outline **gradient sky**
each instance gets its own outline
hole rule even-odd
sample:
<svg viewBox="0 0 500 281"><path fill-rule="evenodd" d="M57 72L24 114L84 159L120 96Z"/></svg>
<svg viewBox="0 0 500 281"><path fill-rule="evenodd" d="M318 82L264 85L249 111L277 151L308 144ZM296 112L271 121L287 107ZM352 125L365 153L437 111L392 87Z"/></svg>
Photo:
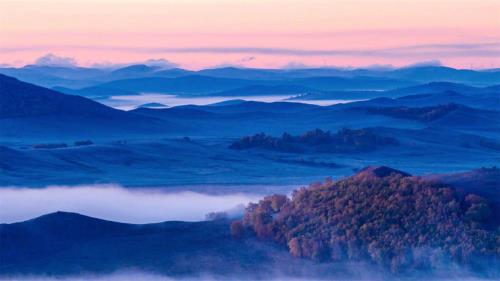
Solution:
<svg viewBox="0 0 500 281"><path fill-rule="evenodd" d="M152 58L164 58L182 67L194 69L224 65L235 65L252 67L325 66L407 65L419 62L438 61L446 65L465 68L485 68L500 67L500 0L268 0L39 0L0 0L0 62L17 66L35 62L37 58L49 53L73 59L80 65L139 62Z"/></svg>

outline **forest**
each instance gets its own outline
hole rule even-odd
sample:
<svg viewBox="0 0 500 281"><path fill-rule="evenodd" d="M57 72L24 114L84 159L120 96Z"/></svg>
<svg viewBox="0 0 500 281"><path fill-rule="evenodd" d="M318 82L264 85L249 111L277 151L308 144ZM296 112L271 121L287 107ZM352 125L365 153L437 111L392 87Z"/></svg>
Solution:
<svg viewBox="0 0 500 281"><path fill-rule="evenodd" d="M373 167L364 170L351 177L335 181L328 179L323 183L317 183L295 191L290 199L283 195L271 195L256 203L251 203L246 209L243 220L232 222L231 230L234 237L241 239L248 235L271 240L287 247L292 256L324 262L357 261L368 261L394 273L403 273L413 270L432 270L437 267L456 264L479 270L486 270L498 263L500 255L500 245L499 218L495 216L491 209L491 204L487 199L474 194L458 192L455 189L442 184L410 175L387 167Z"/></svg>

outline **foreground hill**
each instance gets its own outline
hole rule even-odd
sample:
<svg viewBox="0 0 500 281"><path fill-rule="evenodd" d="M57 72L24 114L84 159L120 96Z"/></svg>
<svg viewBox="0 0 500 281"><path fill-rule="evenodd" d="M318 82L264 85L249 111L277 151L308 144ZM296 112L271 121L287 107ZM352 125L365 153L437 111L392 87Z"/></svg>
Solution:
<svg viewBox="0 0 500 281"><path fill-rule="evenodd" d="M88 99L79 96L67 95L45 88L23 82L11 77L0 75L0 137L10 138L37 137L48 139L52 136L69 137L77 136L98 137L105 135L124 133L136 134L141 133L155 134L173 126L167 122L114 109Z"/></svg>
<svg viewBox="0 0 500 281"><path fill-rule="evenodd" d="M270 239L288 247L291 255L331 263L348 260L352 261L367 260L395 272L408 272L414 270L430 270L455 263L468 268L486 272L498 265L500 258L500 249L498 227L500 220L492 211L492 201L469 192L460 193L452 187L420 178L386 167L370 167L349 178L310 186L296 191L291 200L284 196L276 195L265 198L257 204L249 204L242 222L235 222L232 226L233 234L239 237L244 235L245 231L255 233L258 237Z"/></svg>
<svg viewBox="0 0 500 281"><path fill-rule="evenodd" d="M490 168L482 168L464 172L456 173L438 174L434 174L426 176L423 178L430 181L439 182L455 187L459 192L466 193L473 193L488 199L493 203L493 208L496 218L500 218L500 169L496 167Z"/></svg>
<svg viewBox="0 0 500 281"><path fill-rule="evenodd" d="M243 219L243 223L224 220L197 222L169 222L139 225L111 222L72 213L59 212L18 223L0 224L0 276L14 278L27 275L34 276L109 273L132 268L140 268L145 271L172 276L219 276L255 279L286 278L349 278L358 279L368 276L382 280L407 276L421 278L434 276L463 277L465 272L476 277L498 278L498 217L489 212L492 202L468 191L462 192L453 187L418 177L387 167L368 167L349 178L312 185L294 192L292 199L278 195L269 196L256 204L250 204ZM474 177L484 179L499 174L498 168ZM450 174L446 178L460 184L464 176Z"/></svg>
<svg viewBox="0 0 500 281"><path fill-rule="evenodd" d="M172 222L138 225L110 222L73 213L57 212L23 222L10 224L0 224L0 276L15 278L26 276L53 276L76 275L82 276L107 273L134 268L139 268L143 271L172 276L194 276L205 275L261 278L275 274L294 276L300 276L308 265L313 266L307 274L311 276L328 273L319 266L293 259L281 248L274 245L253 239L237 240L231 238L229 222L225 220L198 222Z"/></svg>

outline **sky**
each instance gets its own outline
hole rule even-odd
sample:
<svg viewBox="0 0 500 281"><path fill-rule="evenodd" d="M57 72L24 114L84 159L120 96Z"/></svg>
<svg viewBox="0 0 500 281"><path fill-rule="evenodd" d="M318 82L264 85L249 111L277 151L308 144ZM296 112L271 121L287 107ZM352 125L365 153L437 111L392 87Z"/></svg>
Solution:
<svg viewBox="0 0 500 281"><path fill-rule="evenodd" d="M500 67L500 0L63 0L0 0L0 64L20 66L33 63L47 54L54 54L52 63L76 64L85 66L123 64L151 59L165 59L170 65L193 69L222 66L237 66L271 68L283 67L330 66L408 65L418 63L437 63L460 68L487 68Z"/></svg>

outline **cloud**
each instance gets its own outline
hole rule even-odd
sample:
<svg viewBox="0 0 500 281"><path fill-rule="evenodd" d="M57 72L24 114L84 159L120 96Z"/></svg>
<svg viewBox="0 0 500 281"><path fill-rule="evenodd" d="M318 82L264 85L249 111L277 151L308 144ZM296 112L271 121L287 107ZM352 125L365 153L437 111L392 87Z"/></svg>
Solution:
<svg viewBox="0 0 500 281"><path fill-rule="evenodd" d="M74 58L57 56L53 54L50 53L36 59L35 64L41 66L50 66L69 67L75 67L77 64L75 59Z"/></svg>
<svg viewBox="0 0 500 281"><path fill-rule="evenodd" d="M234 215L242 211L238 206L257 201L264 196L235 193L222 195L212 195L187 191L171 192L161 188L150 189L146 188L124 188L118 185L83 185L79 186L54 186L38 189L16 187L10 188L0 188L0 223L9 223L27 220L41 215L58 211L74 212L98 218L114 221L130 223L150 223L175 220L188 221L200 221L205 219L205 215L211 212L229 211Z"/></svg>
<svg viewBox="0 0 500 281"><path fill-rule="evenodd" d="M106 62L93 63L90 67L100 68L115 69L124 67L132 65L142 64L144 65L156 67L163 69L169 69L179 67L179 64L176 63L163 58L159 58L161 59L149 59L145 61L140 61L125 63L118 63Z"/></svg>
<svg viewBox="0 0 500 281"><path fill-rule="evenodd" d="M296 61L291 61L281 67L284 69L304 69L316 67L316 66L311 65Z"/></svg>
<svg viewBox="0 0 500 281"><path fill-rule="evenodd" d="M488 43L466 43L444 44L428 44L404 46L399 46L391 48L373 49L304 49L282 48L252 47L191 47L183 48L161 47L142 47L110 46L80 45L51 46L9 47L1 47L0 51L5 52L31 51L45 49L51 47L78 49L117 51L123 51L141 53L202 53L225 54L247 54L279 55L308 56L347 56L370 57L388 57L429 56L442 58L447 57L466 57L471 56L494 57L500 56L500 42L492 42Z"/></svg>
<svg viewBox="0 0 500 281"><path fill-rule="evenodd" d="M433 66L442 66L443 64L438 60L429 60L427 61L417 62L409 65L405 67L416 67Z"/></svg>
<svg viewBox="0 0 500 281"><path fill-rule="evenodd" d="M155 66L160 67L166 69L171 68L175 68L179 66L178 64L162 58L158 59L150 59L142 63L143 64L150 66Z"/></svg>
<svg viewBox="0 0 500 281"><path fill-rule="evenodd" d="M249 62L254 61L257 59L255 56L246 56L239 59L232 61L228 61L217 64L210 67L211 68L223 68L230 67L241 68L245 68L246 66L245 64Z"/></svg>
<svg viewBox="0 0 500 281"><path fill-rule="evenodd" d="M463 57L472 56L495 57L500 56L500 43L484 43L472 44L459 43L457 44L439 44L417 45L378 49L325 49L321 50L315 49L270 48L262 47L204 47L182 48L164 48L160 47L148 48L110 47L105 48L126 51L141 52L176 53L202 53L225 54L246 54L281 55L304 56L347 56L370 57L415 57L423 56L446 57ZM89 48L101 48L89 46Z"/></svg>
<svg viewBox="0 0 500 281"><path fill-rule="evenodd" d="M246 56L248 57L244 57L240 59L240 62L248 62L256 60L256 57L254 56Z"/></svg>

